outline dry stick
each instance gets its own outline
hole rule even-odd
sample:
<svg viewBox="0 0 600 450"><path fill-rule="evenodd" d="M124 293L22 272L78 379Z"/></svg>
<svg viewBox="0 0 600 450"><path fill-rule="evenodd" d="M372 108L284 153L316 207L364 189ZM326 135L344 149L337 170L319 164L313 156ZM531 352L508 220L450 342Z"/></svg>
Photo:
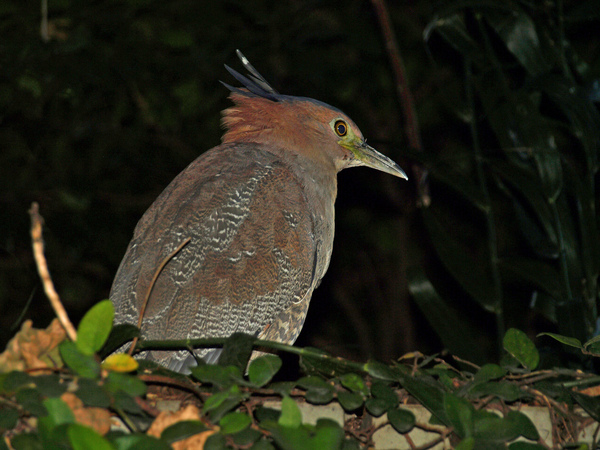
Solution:
<svg viewBox="0 0 600 450"><path fill-rule="evenodd" d="M44 244L42 236L42 225L43 219L39 213L39 206L37 202L33 202L29 211L31 222L31 232L33 252L39 274L46 294L62 326L63 326L71 340L75 341L77 337L76 331L68 316L66 311L60 300L59 296L55 289L52 281L44 254Z"/></svg>
<svg viewBox="0 0 600 450"><path fill-rule="evenodd" d="M391 65L395 80L396 88L405 120L405 129L409 145L413 149L419 152L423 151L419 128L414 101L410 90L405 67L400 55L399 49L385 0L371 0L380 24L387 52ZM416 176L419 195L419 202L421 206L426 207L430 205L431 201L427 179L427 171L421 166L415 165L413 168Z"/></svg>
<svg viewBox="0 0 600 450"><path fill-rule="evenodd" d="M180 252L182 248L190 242L191 238L192 237L188 237L171 253L165 258L163 260L155 272L153 277L149 288L144 299L144 301L140 310L137 327L141 330L143 319L147 305L150 296L157 279L164 268L169 261L176 255ZM140 337L135 337L132 342L132 344L128 352L129 355L132 355L136 345Z"/></svg>

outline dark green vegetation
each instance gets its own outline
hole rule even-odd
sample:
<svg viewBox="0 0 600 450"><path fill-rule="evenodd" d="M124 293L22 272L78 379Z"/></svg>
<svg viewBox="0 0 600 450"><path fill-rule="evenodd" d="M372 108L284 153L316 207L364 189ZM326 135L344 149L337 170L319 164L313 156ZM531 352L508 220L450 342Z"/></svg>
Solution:
<svg viewBox="0 0 600 450"><path fill-rule="evenodd" d="M310 344L359 361L374 356L386 362L414 348L429 354L444 349L479 364L499 361L505 331L513 327L529 333L554 332L586 342L593 337L598 317L598 274L597 175L600 135L599 1L523 1L397 2L389 6L420 123L423 149L409 148L393 77L373 7L367 1L329 2L274 2L122 1L83 2L49 1L48 30L41 36L39 2L3 1L0 9L0 340L3 344L18 330L22 313L43 328L52 316L39 284L31 254L27 210L32 200L38 201L47 225L45 236L49 266L66 307L75 321L99 299L106 298L115 272L138 218L171 179L201 152L219 143L219 112L229 104L219 79L229 81L222 63L235 65L235 48L240 48L280 93L313 97L344 109L358 123L371 144L408 168L413 161L428 170L430 207L418 209L409 185L365 170L348 170L340 175L336 242L330 272L315 294L300 344ZM591 368L590 361L556 346L554 353L581 367ZM555 363L543 350L541 364L545 368Z"/></svg>
<svg viewBox="0 0 600 450"><path fill-rule="evenodd" d="M541 399L560 405L551 436L544 429L543 441L572 444L583 423L581 413L573 412L572 407L579 404L594 420L600 420L600 409L596 399L569 389L598 383L598 378L575 370L537 371L539 352L523 332L510 328L503 339L505 353L501 365L488 364L461 372L439 358L418 355L404 363L383 364L374 361L358 363L331 356L319 350L259 341L248 335L235 334L222 342L223 352L217 365L203 365L193 368L190 379L146 362L137 370L113 371L119 367L107 359L101 366L99 360L131 337L132 326L112 327L113 305L107 300L96 304L79 323L76 342L65 340L58 347L60 356L47 368L58 369L43 375L33 376L21 371L6 372L0 376L0 431L11 430L8 435L14 449L60 448L119 449L147 448L165 449L178 441L204 433L205 449L357 449L372 444L371 438L378 428L372 424L373 418L387 414L386 420L400 436L416 428L431 430L431 425L440 425L430 445L448 438L457 449L480 449L541 450L548 448L540 439L540 433L528 417L515 407ZM201 415L164 426L155 438L144 433L154 418L151 396L146 396L149 386L171 386L188 403L197 404ZM297 379L275 379L283 363L278 356L267 354L252 361L244 374L254 344L299 355L301 367L306 375ZM302 401L315 405L336 404L356 418L342 425L333 420L321 417L313 426L305 423L297 403ZM112 430L102 435L81 423L93 410L97 418L91 425L99 430L101 413L110 411L122 420L130 432ZM405 405L416 401L430 410L431 418L427 423L418 420ZM264 404L270 400L280 401L279 409ZM527 439L529 443L509 443L519 437ZM154 347L167 344L147 341L145 346ZM189 345L206 345L200 340ZM0 448L7 448L3 439Z"/></svg>

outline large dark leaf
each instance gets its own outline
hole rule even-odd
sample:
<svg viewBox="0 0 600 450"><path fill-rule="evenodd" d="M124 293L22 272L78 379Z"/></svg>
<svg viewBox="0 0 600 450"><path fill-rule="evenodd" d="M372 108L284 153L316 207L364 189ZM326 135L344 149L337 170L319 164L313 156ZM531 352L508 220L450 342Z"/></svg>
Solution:
<svg viewBox="0 0 600 450"><path fill-rule="evenodd" d="M450 353L463 357L467 357L476 362L484 361L484 353L480 346L473 346L472 343L476 341L478 332L472 325L465 316L460 314L454 307L441 298L421 268L414 267L409 270L408 275L409 290L413 298Z"/></svg>
<svg viewBox="0 0 600 450"><path fill-rule="evenodd" d="M566 297L559 273L553 265L538 259L528 258L503 258L500 262L500 267L505 279L523 285L530 285L535 289L543 290L552 298L552 302L533 302L531 306L541 312L552 321L556 320L555 306L556 302Z"/></svg>
<svg viewBox="0 0 600 450"><path fill-rule="evenodd" d="M490 168L499 178L499 186L513 201L523 221L533 222L531 226L532 230L536 226L543 228L543 234L536 237L533 230L529 233L528 237L533 240L532 245L537 241L543 243L544 249L539 244L533 248L546 257L555 257L558 253L558 238L552 211L542 190L540 184L532 170L528 168L523 168L500 161L494 161L490 164ZM534 217L528 218L529 211L533 211ZM520 204L525 201L525 205Z"/></svg>
<svg viewBox="0 0 600 450"><path fill-rule="evenodd" d="M536 76L550 70L552 66L552 60L556 59L556 55L550 52L550 47L544 47L541 42L534 22L528 14L523 10L517 7L513 4L510 11L504 11L497 9L484 15L485 19L495 30L504 42L505 46L525 68L531 76Z"/></svg>
<svg viewBox="0 0 600 450"><path fill-rule="evenodd" d="M495 306L494 301L495 295L489 267L484 261L478 261L466 252L464 244L458 240L449 230L446 222L434 208L423 209L423 218L431 239L440 258L447 269L466 291L470 295L487 310L494 310Z"/></svg>

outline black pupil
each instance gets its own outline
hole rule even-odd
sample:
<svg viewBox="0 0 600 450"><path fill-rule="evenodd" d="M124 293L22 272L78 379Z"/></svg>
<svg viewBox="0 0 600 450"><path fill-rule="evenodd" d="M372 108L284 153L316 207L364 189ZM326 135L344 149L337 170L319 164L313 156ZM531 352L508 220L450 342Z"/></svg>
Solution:
<svg viewBox="0 0 600 450"><path fill-rule="evenodd" d="M344 123L338 122L337 127L337 131L339 135L344 135L346 132L346 127Z"/></svg>

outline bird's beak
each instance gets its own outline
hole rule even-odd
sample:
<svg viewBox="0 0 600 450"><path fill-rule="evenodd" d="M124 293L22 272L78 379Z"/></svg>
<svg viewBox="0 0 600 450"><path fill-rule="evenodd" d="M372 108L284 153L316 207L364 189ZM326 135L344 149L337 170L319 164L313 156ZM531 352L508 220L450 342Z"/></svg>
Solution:
<svg viewBox="0 0 600 450"><path fill-rule="evenodd" d="M408 178L406 174L399 165L389 158L379 152L361 140L358 144L354 145L352 151L356 159L360 161L360 165L363 165L408 180Z"/></svg>

